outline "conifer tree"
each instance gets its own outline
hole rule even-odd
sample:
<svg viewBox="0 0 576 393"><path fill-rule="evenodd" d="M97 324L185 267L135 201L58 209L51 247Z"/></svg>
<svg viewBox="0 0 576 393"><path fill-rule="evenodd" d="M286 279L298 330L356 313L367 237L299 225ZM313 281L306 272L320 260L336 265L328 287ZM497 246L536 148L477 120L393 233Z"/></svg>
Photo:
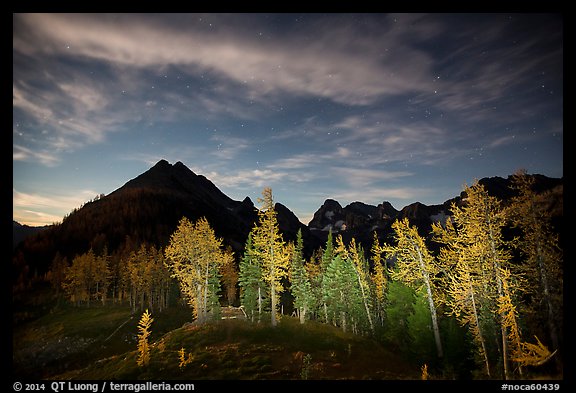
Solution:
<svg viewBox="0 0 576 393"><path fill-rule="evenodd" d="M303 242L301 230L298 229L296 243L292 248L292 253L290 268L290 273L291 291L294 298L294 306L297 310L299 319L301 324L305 323L306 317L314 303L311 285L307 272L304 266L303 247Z"/></svg>
<svg viewBox="0 0 576 393"><path fill-rule="evenodd" d="M52 261L50 271L49 280L53 288L56 291L56 295L59 299L60 294L66 279L66 270L68 267L68 261L66 257L57 252Z"/></svg>
<svg viewBox="0 0 576 393"><path fill-rule="evenodd" d="M142 315L138 325L138 356L137 363L139 367L147 366L150 360L150 347L148 341L148 339L151 333L150 329L153 319L147 309Z"/></svg>
<svg viewBox="0 0 576 393"><path fill-rule="evenodd" d="M397 220L392 224L397 242L397 246L388 248L390 255L397 257L397 268L391 272L391 277L396 280L399 280L418 289L423 286L425 288L431 316L433 333L435 338L437 353L438 357L442 358L443 354L433 290L434 285L433 281L439 270L435 259L431 254L423 239L419 234L415 226L410 226L407 217L402 220Z"/></svg>
<svg viewBox="0 0 576 393"><path fill-rule="evenodd" d="M289 256L286 249L286 245L280 233L276 216L271 188L265 188L259 201L263 205L258 212L258 223L253 229L253 242L256 256L259 260L262 266L262 280L266 283L271 304L271 324L273 327L277 325L277 318L276 314L278 310L280 294L284 291L283 280L288 275Z"/></svg>
<svg viewBox="0 0 576 393"><path fill-rule="evenodd" d="M371 258L373 266L372 281L374 285L375 298L375 309L381 326L383 326L384 320L385 296L388 282L385 267L382 261L382 253L383 251L379 243L378 237L376 232L374 232L373 242L371 250Z"/></svg>
<svg viewBox="0 0 576 393"><path fill-rule="evenodd" d="M446 303L449 309L448 315L454 315L462 326L467 325L476 346L476 353L482 361L487 376L491 376L491 369L484 330L481 319L482 309L485 305L482 298L483 288L487 285L482 280L484 274L482 270L481 258L477 257L474 252L470 252L470 244L463 238L464 232L457 232L451 220L447 220L443 227L440 223L433 223L432 230L435 240L444 245L440 250L438 258L443 265L445 274L444 281L444 286L446 293Z"/></svg>
<svg viewBox="0 0 576 393"><path fill-rule="evenodd" d="M562 278L562 251L559 246L558 238L553 232L549 216L544 207L544 195L538 195L533 189L535 180L523 170L519 170L512 177L512 188L519 193L513 198L509 210L509 216L514 226L520 229L521 235L517 240L516 245L525 259L521 267L528 281L525 291L532 295L533 303L533 312L540 314L540 310L544 310L544 319L548 328L548 332L552 346L557 349L560 345L558 327L563 319L561 313L563 283Z"/></svg>
<svg viewBox="0 0 576 393"><path fill-rule="evenodd" d="M351 264L341 255L335 255L327 268L322 281L323 301L328 319L334 326L338 326L345 332L349 330L352 323L352 316L358 308L360 295L357 286L356 275Z"/></svg>
<svg viewBox="0 0 576 393"><path fill-rule="evenodd" d="M222 281L224 285L226 296L227 301L229 306L233 306L236 301L236 295L238 280L238 272L235 263L234 255L232 249L228 246L224 254L224 259L223 264L221 267L221 273Z"/></svg>
<svg viewBox="0 0 576 393"><path fill-rule="evenodd" d="M334 257L334 248L333 237L331 227L329 230L325 248L323 251L321 256L319 273L318 277L320 278L319 282L321 287L327 268L332 261ZM329 322L328 311L327 303L323 301L321 305L325 320L325 324ZM324 299L323 295L321 298Z"/></svg>
<svg viewBox="0 0 576 393"><path fill-rule="evenodd" d="M371 333L374 334L375 332L374 324L372 318L372 293L370 273L368 264L364 257L364 252L361 246L356 246L355 238L352 238L349 246L349 250L348 254L358 281L358 286L360 290L362 302L364 306L365 314L367 321L368 321Z"/></svg>
<svg viewBox="0 0 576 393"><path fill-rule="evenodd" d="M226 262L226 257L222 247L222 240L216 237L214 232L205 218L200 218L193 224L183 216L176 230L171 236L169 245L165 249L166 264L171 271L173 277L179 281L181 291L187 298L193 308L194 316L200 324L207 321L211 312L212 318L218 318L220 314L220 305L217 297L220 290L220 278L219 269Z"/></svg>
<svg viewBox="0 0 576 393"><path fill-rule="evenodd" d="M253 322L257 314L259 322L263 309L265 288L264 283L261 279L262 275L262 267L259 259L257 258L253 243L253 233L249 232L244 253L239 265L239 276L240 298L241 303L249 319Z"/></svg>
<svg viewBox="0 0 576 393"><path fill-rule="evenodd" d="M485 358L487 373L489 369L486 346L487 341L483 339L485 331L481 325L489 326L491 321L499 327L500 333L498 353L500 353L504 379L510 379L512 372L510 368L510 345L513 351L517 351L520 344L516 318L514 300L511 296L511 282L504 273L513 268L511 261L510 244L503 238L503 229L508 223L507 211L502 208L500 200L491 196L479 182L475 181L471 187L465 187L464 192L466 196L462 208L453 204L451 209L454 228L448 221L445 230L436 224L433 229L438 239L449 246L440 258L451 262L455 269L448 273L451 279L449 292L453 299L451 305L456 310L456 314L461 313L469 325L477 343L485 346L479 350ZM516 282L522 280L519 272L515 270L514 275ZM516 289L523 289L522 285L516 285Z"/></svg>

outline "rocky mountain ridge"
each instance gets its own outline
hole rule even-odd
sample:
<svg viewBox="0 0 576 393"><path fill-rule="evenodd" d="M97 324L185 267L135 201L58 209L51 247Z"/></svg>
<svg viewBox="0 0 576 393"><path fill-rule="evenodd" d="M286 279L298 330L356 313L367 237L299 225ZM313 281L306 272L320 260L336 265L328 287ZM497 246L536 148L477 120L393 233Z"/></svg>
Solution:
<svg viewBox="0 0 576 393"><path fill-rule="evenodd" d="M237 256L241 255L247 236L257 220L257 209L249 196L241 201L235 201L223 193L206 177L196 174L179 161L173 165L161 159L157 164L108 195L87 203L67 216L61 224L50 226L27 238L16 248L15 253L28 263L33 260L39 272L45 272L57 251L70 258L91 248L97 252L107 247L108 252L120 252L142 242L162 247L167 244L180 219L185 216L193 221L201 217L206 217L219 237L236 252ZM324 245L329 231L341 234L346 242L353 237L368 250L375 231L381 239L388 239L392 234L391 226L395 219L407 217L425 235L433 222L446 219L452 203L461 203L463 193L441 204L428 206L419 202L408 205L398 211L389 202L385 201L375 206L356 201L344 207L332 199L327 199L317 211L308 225L303 224L289 208L279 203L275 205L280 229L286 240L295 240L298 230L302 230L307 255ZM562 216L562 180L534 174L539 191L558 190L547 201L556 216ZM509 178L492 177L479 180L491 194L507 201L512 194Z"/></svg>

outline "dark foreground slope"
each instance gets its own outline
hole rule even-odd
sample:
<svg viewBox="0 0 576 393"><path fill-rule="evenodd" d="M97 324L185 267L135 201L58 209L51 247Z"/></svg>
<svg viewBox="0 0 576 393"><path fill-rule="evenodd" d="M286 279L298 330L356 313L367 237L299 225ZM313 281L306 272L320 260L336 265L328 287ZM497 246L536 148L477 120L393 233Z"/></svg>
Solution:
<svg viewBox="0 0 576 393"><path fill-rule="evenodd" d="M126 309L95 308L87 309L71 308L47 315L35 322L22 327L14 338L14 376L49 379L82 380L222 380L301 379L306 376L310 379L385 379L394 380L417 379L421 376L418 366L410 364L393 351L372 340L346 333L332 326L316 322L308 322L302 326L296 318L283 316L277 328L272 328L268 319L259 324L240 319L227 319L200 326L190 323L182 323L183 318L190 318L189 309L153 314L151 359L148 367L138 367L136 338L138 318L130 316ZM179 352L183 348L190 362L180 368ZM181 326L170 330L170 324Z"/></svg>

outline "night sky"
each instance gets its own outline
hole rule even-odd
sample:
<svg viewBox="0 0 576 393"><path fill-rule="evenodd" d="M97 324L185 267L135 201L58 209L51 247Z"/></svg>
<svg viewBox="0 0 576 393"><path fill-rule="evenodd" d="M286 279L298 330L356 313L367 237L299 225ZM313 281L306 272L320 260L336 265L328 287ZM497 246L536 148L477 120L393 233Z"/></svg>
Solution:
<svg viewBox="0 0 576 393"><path fill-rule="evenodd" d="M521 168L552 177L563 177L563 16L542 14L120 14L14 14L13 25L13 219L27 225L42 225L62 221L63 216L99 194L108 194L164 158L172 164L180 161L196 173L204 175L232 199L258 198L264 186L272 187L275 201L285 204L306 225L326 198L334 198L344 206L356 200L375 205L388 200L398 210L411 203L438 204L459 194L463 186L483 177L506 176Z"/></svg>

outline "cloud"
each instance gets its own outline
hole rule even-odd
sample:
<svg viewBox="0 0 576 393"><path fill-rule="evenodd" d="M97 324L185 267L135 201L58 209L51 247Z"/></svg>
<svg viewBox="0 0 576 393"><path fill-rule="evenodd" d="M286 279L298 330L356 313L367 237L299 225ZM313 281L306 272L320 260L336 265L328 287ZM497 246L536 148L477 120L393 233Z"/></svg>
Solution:
<svg viewBox="0 0 576 393"><path fill-rule="evenodd" d="M13 144L13 161L35 161L39 162L44 165L49 166L56 166L59 160L58 157L53 154L53 152L43 150L41 151L29 149L25 147L15 144Z"/></svg>
<svg viewBox="0 0 576 393"><path fill-rule="evenodd" d="M79 207L87 201L95 197L98 193L91 190L69 190L66 194L49 192L44 194L20 192L13 187L13 219L23 224L35 226L49 225L53 223L60 222L65 215L70 213L73 207Z"/></svg>
<svg viewBox="0 0 576 393"><path fill-rule="evenodd" d="M243 26L241 30L223 28L205 31L196 20L196 16L189 15L189 23L176 29L167 24L162 24L162 17L154 23L143 15L135 15L117 20L100 15L54 14L26 14L16 16L18 22L13 46L16 50L29 56L46 55L73 55L102 61L126 67L149 68L175 65L183 69L189 67L195 72L200 69L217 73L239 84L245 85L248 91L259 96L283 92L295 94L307 94L329 98L337 102L355 105L366 105L383 95L393 95L408 91L420 91L427 86L430 60L426 54L397 39L399 35L381 30L378 37L357 30L344 18L328 18L301 34L295 33L271 42L254 38ZM383 56L374 56L381 51ZM315 39L309 39L312 32Z"/></svg>

